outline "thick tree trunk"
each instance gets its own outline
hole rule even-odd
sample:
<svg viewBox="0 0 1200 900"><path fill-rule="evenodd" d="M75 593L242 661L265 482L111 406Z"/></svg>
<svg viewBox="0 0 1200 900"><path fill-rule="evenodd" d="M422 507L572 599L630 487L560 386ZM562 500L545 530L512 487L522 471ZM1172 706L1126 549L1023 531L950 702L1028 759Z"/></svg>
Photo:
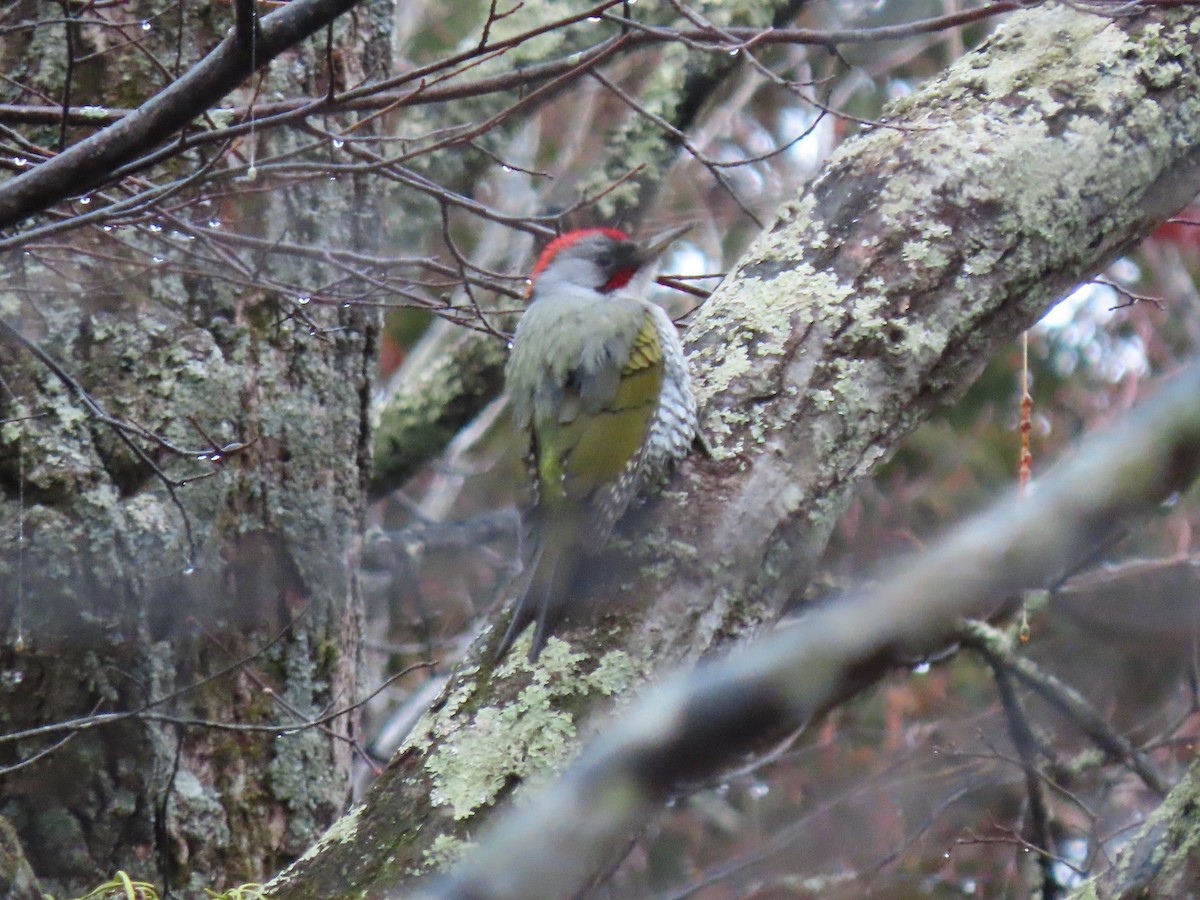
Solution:
<svg viewBox="0 0 1200 900"><path fill-rule="evenodd" d="M854 486L931 410L967 386L995 349L1033 322L1064 292L1131 247L1200 188L1200 84L1195 33L1186 16L1164 13L1116 21L1067 8L1023 13L932 85L897 105L885 126L843 146L804 194L789 202L702 310L687 337L714 459L687 464L632 542L615 553L612 573L591 597L604 619L581 624L550 644L534 670L523 663L523 640L500 667L488 662L497 629L487 631L370 792L307 857L271 885L274 897L380 896L469 852L471 839L519 786L554 772L598 726L617 698L628 696L669 667L689 663L721 641L754 633L801 590ZM639 604L616 605L617 597L641 598Z"/></svg>
<svg viewBox="0 0 1200 900"><path fill-rule="evenodd" d="M359 608L352 557L370 464L367 412L377 335L372 311L323 307L203 275L174 241L155 243L170 223L152 220L119 244L97 232L76 231L61 252L13 253L3 262L0 311L44 356L8 332L0 335L0 601L0 711L3 805L44 888L73 897L120 869L189 897L224 881L255 882L295 857L345 807L355 717L351 712L311 726L310 721L352 705L358 696ZM318 244L369 247L378 229L362 215L367 198L320 178L279 190L228 197L210 224L268 237L299 234ZM335 39L344 78L355 79L387 53L387 14L382 10L339 23ZM322 39L276 63L265 87L320 95L327 62ZM217 7L188 8L183 59L198 58L230 24ZM76 87L74 103L140 102L147 94L129 98L129 71L99 71ZM142 437L131 438L147 455L140 459L74 388L76 383L111 417L141 426L191 453L180 455ZM156 17L143 39L173 59L176 34ZM255 148L260 155L285 150L298 138L276 131ZM164 72L136 86L149 94L163 84ZM204 478L170 490L155 469L171 479ZM277 262L255 260L268 275Z"/></svg>

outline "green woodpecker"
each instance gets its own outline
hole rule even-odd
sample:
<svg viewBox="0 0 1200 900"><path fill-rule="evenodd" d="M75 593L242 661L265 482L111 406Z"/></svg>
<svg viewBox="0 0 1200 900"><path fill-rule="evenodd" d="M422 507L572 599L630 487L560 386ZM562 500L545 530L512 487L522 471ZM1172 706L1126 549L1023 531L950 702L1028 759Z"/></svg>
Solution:
<svg viewBox="0 0 1200 900"><path fill-rule="evenodd" d="M514 335L505 377L516 427L529 449L535 500L523 518L525 568L518 584L513 617L497 653L502 656L531 621L536 625L528 658L535 661L569 598L581 558L600 549L635 495L686 454L697 436L696 408L686 362L674 324L662 308L645 298L658 254L686 229L677 229L641 246L618 229L596 228L565 233L548 244L532 270L529 302Z"/></svg>

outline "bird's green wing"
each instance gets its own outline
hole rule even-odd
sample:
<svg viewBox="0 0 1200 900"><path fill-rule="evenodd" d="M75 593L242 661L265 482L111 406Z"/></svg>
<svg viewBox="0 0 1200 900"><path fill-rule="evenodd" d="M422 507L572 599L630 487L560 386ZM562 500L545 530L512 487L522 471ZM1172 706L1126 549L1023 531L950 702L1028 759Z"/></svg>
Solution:
<svg viewBox="0 0 1200 900"><path fill-rule="evenodd" d="M599 489L617 482L628 467L636 462L658 402L664 373L662 350L654 321L647 315L634 340L609 401L590 413L585 405L574 404L573 417L564 422L561 413L568 404L564 404L553 421L541 421L536 426L537 461L540 502L552 507L560 505L573 506L587 500ZM589 385L583 384L574 389L584 394Z"/></svg>

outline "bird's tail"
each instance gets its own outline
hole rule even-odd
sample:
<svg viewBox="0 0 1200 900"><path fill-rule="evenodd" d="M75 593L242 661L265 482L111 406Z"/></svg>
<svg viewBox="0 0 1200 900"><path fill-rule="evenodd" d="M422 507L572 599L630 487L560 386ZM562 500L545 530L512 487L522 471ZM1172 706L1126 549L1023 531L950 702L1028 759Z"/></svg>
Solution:
<svg viewBox="0 0 1200 900"><path fill-rule="evenodd" d="M533 622L535 627L528 660L534 663L566 607L569 590L574 577L578 562L566 534L569 529L555 528L548 522L538 537L537 543L517 584L516 597L511 621L496 651L496 660L501 659L528 625Z"/></svg>

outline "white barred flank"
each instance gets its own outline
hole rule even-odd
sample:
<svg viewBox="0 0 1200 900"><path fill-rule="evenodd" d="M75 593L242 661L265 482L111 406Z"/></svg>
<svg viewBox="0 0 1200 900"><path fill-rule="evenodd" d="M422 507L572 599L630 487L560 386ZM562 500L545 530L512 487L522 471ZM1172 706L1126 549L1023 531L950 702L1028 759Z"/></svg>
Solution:
<svg viewBox="0 0 1200 900"><path fill-rule="evenodd" d="M674 323L662 308L644 300L658 332L664 363L664 377L658 405L651 423L641 456L639 484L637 488L639 492L661 480L674 464L687 455L698 433L697 409L687 365Z"/></svg>

